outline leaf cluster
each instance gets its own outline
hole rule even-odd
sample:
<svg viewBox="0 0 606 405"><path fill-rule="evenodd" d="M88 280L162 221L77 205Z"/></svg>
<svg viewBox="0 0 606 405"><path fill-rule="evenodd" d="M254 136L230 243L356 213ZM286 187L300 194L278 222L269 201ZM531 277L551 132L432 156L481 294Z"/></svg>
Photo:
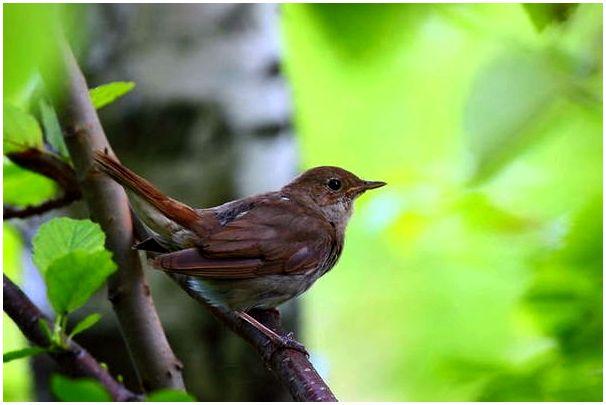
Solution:
<svg viewBox="0 0 606 405"><path fill-rule="evenodd" d="M89 220L76 220L68 218L55 218L42 225L33 240L34 253L33 260L44 278L50 302L57 315L52 331L44 320L39 320L39 326L51 344L47 348L32 347L3 354L3 361L5 362L38 354L46 351L66 348L69 339L91 327L102 317L96 313L92 313L79 322L68 335L67 328L68 314L81 307L117 268L111 257L111 253L104 248L105 236L99 225Z"/></svg>

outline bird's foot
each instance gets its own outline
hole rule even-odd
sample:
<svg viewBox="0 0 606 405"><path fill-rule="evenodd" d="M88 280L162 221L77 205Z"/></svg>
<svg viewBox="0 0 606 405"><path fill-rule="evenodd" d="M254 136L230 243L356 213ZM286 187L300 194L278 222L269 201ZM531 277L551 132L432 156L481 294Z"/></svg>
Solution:
<svg viewBox="0 0 606 405"><path fill-rule="evenodd" d="M277 351L289 349L299 351L309 358L309 354L301 343L294 339L294 334L291 332L284 336L279 334L260 322L249 314L240 311L235 313L237 313L239 317L254 327L268 338L267 342L265 345L267 349L263 352L263 357L267 366L269 366L271 358Z"/></svg>
<svg viewBox="0 0 606 405"><path fill-rule="evenodd" d="M289 332L286 336L279 335L275 335L280 338L272 342L277 345L277 349L283 349L281 350L288 349L298 351L302 353L307 357L309 357L309 354L306 349L304 345L296 340L293 332Z"/></svg>
<svg viewBox="0 0 606 405"><path fill-rule="evenodd" d="M266 345L267 349L263 355L264 360L267 366L269 367L271 359L276 352L283 350L294 350L304 354L307 358L309 355L304 345L299 342L294 338L294 334L291 332L286 335L282 335L274 334L268 337L268 341Z"/></svg>

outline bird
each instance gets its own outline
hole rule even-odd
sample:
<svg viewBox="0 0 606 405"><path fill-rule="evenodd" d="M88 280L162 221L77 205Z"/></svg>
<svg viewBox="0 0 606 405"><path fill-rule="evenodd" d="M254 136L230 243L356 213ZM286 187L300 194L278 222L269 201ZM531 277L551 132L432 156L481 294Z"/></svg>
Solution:
<svg viewBox="0 0 606 405"><path fill-rule="evenodd" d="M284 343L283 337L276 334L246 312L255 309L271 309L305 292L322 276L335 266L343 250L346 227L353 211L353 201L367 191L385 186L385 182L363 180L347 170L333 166L320 166L307 170L279 190L242 198L211 208L195 209L164 194L150 182L128 169L105 151L94 151L95 167L125 188L132 209L144 225L150 237L134 247L151 252L153 268L185 278L184 286L189 292L210 304L231 310L272 339Z"/></svg>

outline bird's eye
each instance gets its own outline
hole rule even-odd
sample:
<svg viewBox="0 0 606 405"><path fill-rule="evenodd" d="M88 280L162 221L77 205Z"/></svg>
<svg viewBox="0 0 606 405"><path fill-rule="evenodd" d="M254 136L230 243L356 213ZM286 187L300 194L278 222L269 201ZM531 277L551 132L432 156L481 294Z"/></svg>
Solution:
<svg viewBox="0 0 606 405"><path fill-rule="evenodd" d="M332 178L334 179L330 179L327 184L329 188L335 191L336 191L340 190L342 185L340 180L338 179Z"/></svg>

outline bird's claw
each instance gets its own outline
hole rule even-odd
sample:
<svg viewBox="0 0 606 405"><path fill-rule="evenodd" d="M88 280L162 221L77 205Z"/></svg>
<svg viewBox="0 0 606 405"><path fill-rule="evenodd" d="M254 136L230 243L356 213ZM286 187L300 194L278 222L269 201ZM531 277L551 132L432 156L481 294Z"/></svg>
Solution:
<svg viewBox="0 0 606 405"><path fill-rule="evenodd" d="M283 348L288 349L290 349L298 351L304 354L305 356L309 358L309 354L306 349L304 345L299 342L294 338L294 332L290 332L285 336L282 338L284 339L282 343Z"/></svg>
<svg viewBox="0 0 606 405"><path fill-rule="evenodd" d="M263 355L265 362L268 367L271 359L275 353L281 350L294 350L303 353L309 359L309 354L306 349L304 345L294 339L294 332L290 332L284 336L278 335L274 338L270 338L267 344L268 348Z"/></svg>

